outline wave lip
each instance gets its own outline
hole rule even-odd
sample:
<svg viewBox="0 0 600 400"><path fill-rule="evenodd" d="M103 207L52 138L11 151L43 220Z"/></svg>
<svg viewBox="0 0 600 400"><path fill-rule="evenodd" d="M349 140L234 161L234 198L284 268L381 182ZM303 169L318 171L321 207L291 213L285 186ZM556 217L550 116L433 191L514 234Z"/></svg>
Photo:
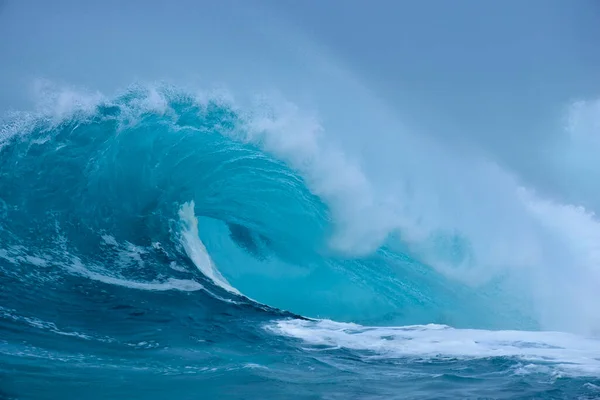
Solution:
<svg viewBox="0 0 600 400"><path fill-rule="evenodd" d="M182 243L187 254L199 270L216 285L236 295L242 295L239 291L229 284L229 283L221 274L211 259L205 246L199 238L198 225L198 221L194 213L194 201L183 204L179 212L183 228L181 233L182 237Z"/></svg>

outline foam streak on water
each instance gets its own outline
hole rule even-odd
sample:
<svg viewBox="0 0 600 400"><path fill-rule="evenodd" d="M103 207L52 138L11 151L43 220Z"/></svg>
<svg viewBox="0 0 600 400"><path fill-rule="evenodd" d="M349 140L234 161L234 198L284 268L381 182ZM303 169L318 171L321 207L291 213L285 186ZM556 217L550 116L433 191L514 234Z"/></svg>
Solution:
<svg viewBox="0 0 600 400"><path fill-rule="evenodd" d="M344 348L363 352L363 357L368 358L460 359L471 360L507 357L516 358L527 364L530 370L537 366L538 370L549 369L556 373L577 376L589 376L594 377L600 375L600 340L585 338L570 334L557 332L498 331L464 329L456 329L443 325L421 325L398 327L367 327L355 324L341 323L325 320L317 321L283 320L267 326L268 330L299 339L310 345L334 348Z"/></svg>

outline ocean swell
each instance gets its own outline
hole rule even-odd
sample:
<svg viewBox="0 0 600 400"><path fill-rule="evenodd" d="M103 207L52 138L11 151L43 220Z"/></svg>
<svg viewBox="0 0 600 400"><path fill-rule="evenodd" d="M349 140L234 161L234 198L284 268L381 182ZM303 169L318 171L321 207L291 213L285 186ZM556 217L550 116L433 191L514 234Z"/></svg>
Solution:
<svg viewBox="0 0 600 400"><path fill-rule="evenodd" d="M198 94L167 86L137 85L110 99L100 94L84 95L71 91L47 92L38 112L9 115L0 134L0 259L3 275L21 290L43 283L47 291L60 286L71 276L81 276L112 285L151 290L204 291L219 301L251 301L310 317L374 324L448 324L458 327L495 328L556 328L588 332L598 327L591 308L580 304L594 304L598 275L586 244L575 243L583 223L593 232L599 231L594 215L539 199L532 190L521 188L515 178L492 163L478 158L464 159L452 155L435 143L407 135L404 145L382 151L381 158L366 166L364 155L345 148L339 136L324 134L324 127L289 103L275 104L262 99L244 108L226 96ZM564 232L564 225L556 222L562 213L573 213L582 222ZM561 290L568 298L558 301L551 295ZM373 149L381 144L373 137ZM44 290L38 295L52 297Z"/></svg>

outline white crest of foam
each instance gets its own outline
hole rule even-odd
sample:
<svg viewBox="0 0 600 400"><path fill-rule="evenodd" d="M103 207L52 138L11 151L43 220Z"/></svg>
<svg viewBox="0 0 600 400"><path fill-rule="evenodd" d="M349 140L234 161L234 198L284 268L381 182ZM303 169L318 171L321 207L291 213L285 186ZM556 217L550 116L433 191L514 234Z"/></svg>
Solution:
<svg viewBox="0 0 600 400"><path fill-rule="evenodd" d="M0 151L8 140L15 136L27 135L35 125L37 121L41 119L50 124L49 128L78 115L91 116L96 110L98 105L105 101L104 95L97 91L91 91L66 85L60 85L45 79L36 79L31 86L34 106L33 110L29 112L13 112L0 116L7 120L0 120ZM51 139L47 137L36 140L38 144Z"/></svg>
<svg viewBox="0 0 600 400"><path fill-rule="evenodd" d="M209 255L207 250L199 236L198 225L198 221L194 213L194 201L185 203L180 209L179 214L182 223L181 242L188 256L200 271L208 278L218 286L232 293L240 295L239 291L229 284L216 267Z"/></svg>
<svg viewBox="0 0 600 400"><path fill-rule="evenodd" d="M550 364L551 368L566 374L596 376L600 375L600 340L588 338L566 333L554 332L512 331L494 331L467 329L456 329L442 325L424 325L393 327L368 327L350 323L340 323L327 320L311 321L290 319L276 321L265 327L274 333L299 339L308 345L326 346L332 349L343 348L360 351L367 351L364 357L399 358L449 358L477 359L493 357L512 357L531 363Z"/></svg>
<svg viewBox="0 0 600 400"><path fill-rule="evenodd" d="M140 107L148 111L152 111L157 113L164 114L169 108L167 99L164 94L159 91L157 87L152 86L147 89L147 93L145 97L140 101Z"/></svg>
<svg viewBox="0 0 600 400"><path fill-rule="evenodd" d="M54 122L59 122L72 116L76 113L81 112L88 114L95 112L97 106L106 99L104 95L97 91L89 91L82 88L71 87L66 85L58 85L48 80L42 79L37 79L33 85L33 93L36 104L37 113L53 118Z"/></svg>
<svg viewBox="0 0 600 400"><path fill-rule="evenodd" d="M169 96L173 97L177 94L169 87L162 87L157 84L147 84L143 85L135 85L128 90L136 92L136 96L129 100L127 107L120 107L121 112L119 118L121 125L121 129L130 126L136 125L140 120L143 114L148 113L152 113L164 116L168 115L171 111L169 104Z"/></svg>

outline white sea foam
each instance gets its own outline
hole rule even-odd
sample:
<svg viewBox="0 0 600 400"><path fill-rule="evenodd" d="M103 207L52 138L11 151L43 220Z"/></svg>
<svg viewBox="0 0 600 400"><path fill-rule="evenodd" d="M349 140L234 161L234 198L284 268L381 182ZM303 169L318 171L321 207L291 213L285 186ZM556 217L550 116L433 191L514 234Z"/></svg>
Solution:
<svg viewBox="0 0 600 400"><path fill-rule="evenodd" d="M103 94L97 91L92 91L82 88L72 87L64 84L60 85L45 79L37 79L33 85L33 93L36 100L36 114L51 118L54 124L70 118L77 114L92 115L96 110L96 108L105 98Z"/></svg>
<svg viewBox="0 0 600 400"><path fill-rule="evenodd" d="M424 325L393 327L368 327L350 323L340 323L327 320L310 321L290 319L275 321L265 328L278 334L302 340L306 345L325 346L332 349L343 348L364 352L362 356L370 358L421 358L431 359L446 358L469 359L483 359L493 357L514 357L526 363L545 365L555 371L565 374L592 376L600 376L600 340L559 332L511 331L496 331L465 329L456 329L443 325Z"/></svg>

